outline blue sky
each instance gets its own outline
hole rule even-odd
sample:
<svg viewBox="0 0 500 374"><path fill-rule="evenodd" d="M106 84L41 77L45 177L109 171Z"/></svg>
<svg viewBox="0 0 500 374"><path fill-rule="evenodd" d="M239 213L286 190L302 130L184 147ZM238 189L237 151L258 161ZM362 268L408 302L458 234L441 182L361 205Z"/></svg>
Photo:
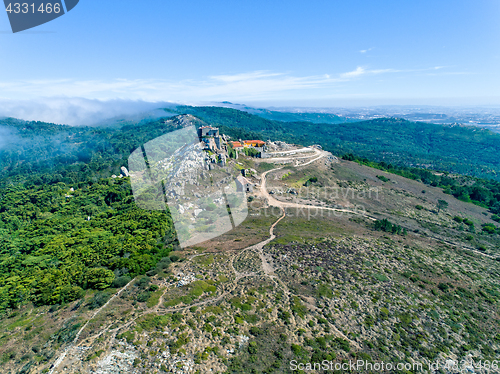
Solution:
<svg viewBox="0 0 500 374"><path fill-rule="evenodd" d="M81 0L79 5L68 14L52 22L18 34L11 34L6 13L0 11L0 100L38 99L45 97L78 97L90 99L112 99L189 102L228 100L247 104L312 106L386 104L421 104L454 105L500 104L500 2L496 0L472 1L443 0L435 1L282 1L221 1L111 0L101 1Z"/></svg>

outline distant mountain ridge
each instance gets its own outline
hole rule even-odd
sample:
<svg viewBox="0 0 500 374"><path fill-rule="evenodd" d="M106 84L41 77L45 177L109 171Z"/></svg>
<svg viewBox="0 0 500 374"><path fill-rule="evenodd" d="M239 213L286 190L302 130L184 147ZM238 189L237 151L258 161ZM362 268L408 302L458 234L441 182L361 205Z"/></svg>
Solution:
<svg viewBox="0 0 500 374"><path fill-rule="evenodd" d="M253 114L266 119L287 122L296 122L305 121L315 123L335 123L354 122L358 120L351 118L331 113L298 110L294 111L265 109L258 108L247 106L243 104L236 104L225 101L215 106L224 108L233 109Z"/></svg>

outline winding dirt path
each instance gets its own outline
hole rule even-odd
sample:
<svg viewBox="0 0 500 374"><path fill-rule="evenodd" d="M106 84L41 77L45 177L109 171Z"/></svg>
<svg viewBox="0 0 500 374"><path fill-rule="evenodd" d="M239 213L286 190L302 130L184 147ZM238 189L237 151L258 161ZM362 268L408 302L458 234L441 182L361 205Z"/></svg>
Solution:
<svg viewBox="0 0 500 374"><path fill-rule="evenodd" d="M284 162L296 160L309 159L313 157L320 156L315 159L307 162L299 166L303 166L315 161L320 158L324 157L326 153L317 149L308 147L298 150L287 151L279 152L271 152L267 154L278 154L281 156L270 158L265 158L260 161L269 162L267 161L276 162ZM286 157L283 155L288 153L292 154L299 153L306 153L309 152L314 152L314 154L307 155L303 156L291 157L290 156Z"/></svg>
<svg viewBox="0 0 500 374"><path fill-rule="evenodd" d="M162 303L164 295L169 291L169 287L166 288L160 297L159 303L154 307L143 311L123 325L114 329L109 330L110 325L93 336L89 337L91 341L96 337L102 335L105 331L114 333L111 338L113 342L119 330L128 327L139 318L146 314L154 312L161 314L183 311L194 306L202 306L219 302L236 289L238 285L239 280L246 277L257 277L263 275L253 272L244 273L237 271L234 267L234 260L243 253L247 251L255 251L261 260L261 266L265 276L274 282L278 287L282 288L287 304L289 304L291 292L284 282L275 274L272 265L268 262L263 250L266 245L276 238L274 231L277 224L286 217L286 212L285 208L295 208L324 209L355 214L362 214L350 210L313 206L301 204L282 202L275 199L267 192L266 185L266 177L268 173L281 169L281 167L264 172L261 176L261 194L268 200L268 205L279 207L283 214L270 226L268 238L258 243L243 249L234 254L229 261L229 265L235 276L226 290L218 296L185 306L168 308L159 310L159 307ZM66 348L53 365L48 374L52 374L56 371L58 367L72 351L75 347L82 332L95 317L100 312L105 308L129 286L133 280L120 290L105 304L93 313L82 328L78 332L74 339ZM324 157L325 153L315 149L316 154L311 157L319 156L299 166L304 166ZM195 258L207 254L195 254L189 258L184 265L183 268ZM344 335L340 331L336 331L342 336ZM372 217L364 216L370 219Z"/></svg>
<svg viewBox="0 0 500 374"><path fill-rule="evenodd" d="M80 329L71 343L67 346L63 352L57 359L54 363L49 372L49 374L53 374L57 368L64 360L67 355L76 345L78 341L81 334L87 326L96 316L99 312L108 306L110 302L111 302L117 297L125 290L127 289L129 285L134 281L132 280L128 283L110 298L105 304L95 311L87 321Z"/></svg>
<svg viewBox="0 0 500 374"><path fill-rule="evenodd" d="M286 208L311 209L320 209L358 215L376 222L376 219L365 214L347 209L342 209L285 202L281 202L269 194L266 188L266 176L270 173L283 168L284 167L277 167L261 174L261 180L260 193L267 201L269 206L279 207L283 214L272 224L269 230L269 238L251 246L245 248L235 253L228 262L231 269L236 277L230 283L225 291L218 296L185 306L168 308L159 310L159 306L162 305L165 294L169 291L169 287L166 288L160 297L159 303L154 307L143 311L123 325L114 329L109 330L110 325L92 337L101 335L106 331L114 333L111 338L111 344L116 337L118 331L129 326L142 316L148 313L154 312L162 314L181 311L196 306L201 306L216 303L223 299L237 288L239 280L246 277L258 277L263 275L255 272L238 272L234 267L234 262L237 257L247 251L255 251L261 260L261 265L264 275L274 282L277 286L283 289L283 292L288 305L290 304L290 295L294 295L283 281L276 275L272 266L268 261L263 250L266 245L276 238L274 231L277 224L286 217ZM48 374L53 374L68 355L75 348L81 334L98 313L105 308L129 286L135 280L132 280L108 300L108 302L94 312L77 334L73 340L56 360ZM295 165L295 167L299 167L308 165L324 157L329 153L316 149L311 149L316 153L312 155L290 158L284 158L264 159L261 161L283 161L314 158L302 164ZM346 336L334 326L335 333L349 341L354 347L359 347L357 343ZM288 153L304 153L310 150L305 148L297 151L292 151L276 152L281 154ZM195 258L206 254L195 254L185 262L184 267ZM463 248L487 257L494 258L471 248ZM447 241L450 244L458 244Z"/></svg>
<svg viewBox="0 0 500 374"><path fill-rule="evenodd" d="M267 190L266 185L266 176L271 172L282 169L282 167L269 170L261 174L261 180L260 193L263 197L267 199L268 205L278 207L282 209L288 208L307 209L319 209L332 211L345 213L358 215L364 217L373 221L376 221L376 218L367 215L360 212L355 211L347 209L342 209L326 207L310 205L302 204L287 202L282 202L278 200L271 196ZM299 166L303 166L307 164L315 161L324 156L321 156L307 163Z"/></svg>

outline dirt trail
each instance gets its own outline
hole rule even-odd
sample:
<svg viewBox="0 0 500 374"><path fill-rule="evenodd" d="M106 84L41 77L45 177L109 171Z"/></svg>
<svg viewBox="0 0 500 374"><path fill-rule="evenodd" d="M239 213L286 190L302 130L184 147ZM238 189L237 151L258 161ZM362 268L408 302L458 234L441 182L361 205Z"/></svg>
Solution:
<svg viewBox="0 0 500 374"><path fill-rule="evenodd" d="M159 310L163 297L169 289L168 286L160 297L160 303L154 307L143 311L123 325L117 328L110 330L108 326L94 335L89 337L89 341L93 341L96 337L100 336L105 332L112 332L111 343L116 337L118 331L129 326L145 314L154 312L161 314L177 312L196 306L202 306L219 302L234 291L237 288L239 280L246 277L256 277L263 276L267 277L271 280L279 287L283 289L284 296L287 304L289 305L291 292L284 282L275 274L272 266L268 261L262 248L276 238L274 231L277 224L286 217L285 207L299 207L316 208L311 206L289 203L282 203L271 197L267 192L265 188L265 177L269 172L281 169L282 168L276 168L262 174L262 180L261 193L267 197L269 204L279 207L283 214L270 226L268 238L254 245L245 248L239 251L232 256L229 262L229 266L236 276L230 283L229 287L221 294L214 298L210 298L187 306L167 308ZM264 275L253 272L241 273L234 268L234 259L246 251L255 251L258 255L261 261L261 265ZM130 285L134 281L131 281L119 291L104 305L95 312L78 332L75 338L58 358L50 370L49 374L53 374L65 359L72 354L80 335L97 314L105 308ZM183 268L195 258L206 254L195 254L186 261ZM329 209L353 213L357 213L347 210L341 210L330 208L317 207L321 209ZM311 163L324 156L322 155L311 161ZM336 331L340 336L344 336L340 331Z"/></svg>
<svg viewBox="0 0 500 374"><path fill-rule="evenodd" d="M163 300L165 294L170 289L167 287L161 296L158 305L139 314L119 328L113 329L114 334L112 339L114 340L115 336L119 329L129 326L138 318L147 313L155 312L158 313L168 313L181 311L196 306L201 306L216 303L223 299L235 289L239 280L246 277L255 277L260 275L253 272L243 273L238 272L234 267L234 261L236 257L249 250L254 251L258 254L264 274L272 280L284 290L285 298L289 301L291 293L288 288L276 275L273 268L267 259L263 251L264 246L276 238L274 234L274 229L279 222L286 217L285 207L312 208L325 209L356 214L360 214L349 210L311 206L307 205L281 202L270 196L266 189L266 175L270 172L281 169L281 167L264 172L262 176L261 194L268 199L268 205L277 206L282 210L282 216L272 224L269 230L270 237L262 241L237 252L230 260L230 266L235 275L235 278L227 290L217 297L208 299L192 304L188 306L167 308L160 311L159 308ZM132 283L130 282L113 296L107 303L97 310L80 330L75 338L55 362L49 374L52 374L76 345L80 335L92 319ZM317 157L299 166L304 166L316 161L324 157L327 154L314 148L315 154L310 156L299 158L306 158ZM190 257L183 267L184 267L195 258L206 254L197 254ZM101 331L95 336L99 336L106 331L111 331L107 328ZM89 338L92 342L92 337ZM372 219L371 217L366 217Z"/></svg>
<svg viewBox="0 0 500 374"><path fill-rule="evenodd" d="M310 205L294 203L286 202L282 202L276 199L270 195L266 188L266 177L268 173L278 170L282 169L282 167L272 169L261 174L260 195L267 199L269 205L278 207L283 209L286 208L311 209L320 209L333 211L352 214L362 216L373 221L376 221L376 219L360 212L354 211L347 209L342 209L326 207ZM324 156L321 156L307 163L299 166L303 166L317 160Z"/></svg>
<svg viewBox="0 0 500 374"><path fill-rule="evenodd" d="M285 300L285 305L290 305L290 299L291 295L296 296L295 294L291 292L287 285L281 280L279 276L274 273L274 269L268 262L263 250L264 246L270 242L275 239L274 230L276 226L281 220L285 218L286 214L285 209L281 207L283 214L270 228L270 237L264 241L252 246L244 249L247 250L256 250L261 260L263 270L265 275L273 281L278 287L282 288ZM351 345L359 349L359 345L357 342L350 339L333 325L333 329L337 334L337 335L349 341ZM292 313L293 324L296 325L295 318ZM300 295L297 296L302 298Z"/></svg>
<svg viewBox="0 0 500 374"><path fill-rule="evenodd" d="M80 329L73 340L66 348L63 352L57 359L54 363L49 373L50 374L54 373L57 368L64 360L67 355L76 345L82 332L87 326L95 317L99 312L108 306L110 302L111 302L123 292L133 281L133 279L110 298L105 304L95 311L92 315L87 321Z"/></svg>
<svg viewBox="0 0 500 374"><path fill-rule="evenodd" d="M274 270L267 260L263 252L263 247L276 238L274 234L274 229L277 224L286 216L284 209L282 209L282 216L271 226L269 231L270 235L268 239L248 248L248 249L256 251L260 258L262 263L262 267L265 274L269 276L270 275L274 275Z"/></svg>
<svg viewBox="0 0 500 374"><path fill-rule="evenodd" d="M283 281L276 275L272 266L268 261L264 253L264 247L269 243L276 238L274 231L277 224L286 217L286 208L315 209L320 209L340 212L362 216L373 221L377 220L365 214L347 209L342 209L285 202L279 201L270 195L266 188L266 176L270 173L283 168L277 167L261 174L261 178L260 195L266 199L269 206L280 207L282 214L271 226L269 230L270 237L254 245L245 248L235 253L229 261L229 265L235 276L223 293L216 297L207 299L187 306L170 308L159 310L159 306L162 304L164 296L169 289L168 286L160 297L160 302L154 307L143 311L123 325L112 330L108 330L111 325L90 338L91 342L93 337L100 336L106 331L114 333L111 339L113 341L118 331L131 325L135 320L148 313L155 312L161 314L181 311L196 306L201 306L216 303L223 299L229 294L236 289L239 280L246 277L256 277L263 276L267 277L283 290L286 301L286 305L290 303L290 295L294 295ZM234 267L234 260L245 251L255 251L258 255L261 261L261 265L264 275L253 272L238 272ZM121 289L105 304L97 310L92 315L85 324L78 332L74 339L57 359L48 374L53 374L66 357L75 348L80 336L83 331L99 312L105 308L130 285L134 281L130 281L126 286ZM280 161L295 160L314 157L313 159L302 164L294 165L297 167L306 166L326 156L328 153L317 149L313 149L315 154L310 156L289 158L283 158L265 159L265 161ZM355 347L359 347L357 343L346 336L339 329L334 328L336 334L346 339ZM185 262L184 267L195 258L207 254L197 254L192 256ZM310 151L306 148L296 151L276 152L281 154L294 152L299 153ZM471 248L464 248L487 257L493 258L486 254L477 251ZM447 243L457 245L456 243L449 242Z"/></svg>
<svg viewBox="0 0 500 374"><path fill-rule="evenodd" d="M292 157L283 157L285 156L270 158L265 158L261 160L265 162L269 161L274 162L284 162L296 160L296 161L304 159L309 159L313 157L320 156L315 159L307 162L299 166L307 165L325 156L326 153L321 151L317 149L308 148L304 148L296 151L294 151L272 152L268 154L280 154L282 155L286 153L299 153L314 152L314 154L302 156Z"/></svg>
<svg viewBox="0 0 500 374"><path fill-rule="evenodd" d="M309 209L320 209L341 212L359 215L372 221L376 221L377 219L357 211L353 211L346 209L341 209L309 205L285 202L282 202L276 199L269 194L266 188L266 177L268 173L282 169L282 166L262 173L261 178L260 195L267 199L269 205L279 207L282 209L286 208ZM493 260L495 260L497 257L489 255L471 247L438 237L430 235L430 237L435 239L471 252ZM299 166L304 166L321 158L323 155L317 158Z"/></svg>

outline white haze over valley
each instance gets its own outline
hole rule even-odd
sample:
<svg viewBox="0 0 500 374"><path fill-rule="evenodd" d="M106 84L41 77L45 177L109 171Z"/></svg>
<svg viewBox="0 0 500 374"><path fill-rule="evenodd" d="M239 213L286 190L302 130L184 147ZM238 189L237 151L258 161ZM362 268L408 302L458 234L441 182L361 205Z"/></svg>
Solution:
<svg viewBox="0 0 500 374"><path fill-rule="evenodd" d="M80 126L100 124L109 119L120 119L125 118L143 113L145 117L150 116L152 111L155 116L169 116L156 110L162 108L173 105L171 103L163 102L151 102L136 100L123 100L119 99L109 100L103 100L80 98L40 98L42 99L24 100L16 100L0 99L0 117L11 117L28 121L38 121L75 126Z"/></svg>
<svg viewBox="0 0 500 374"><path fill-rule="evenodd" d="M174 114L162 110L162 108L173 108L177 105L206 106L212 106L232 108L255 114L261 114L266 110L296 113L330 113L357 120L364 120L383 117L397 117L415 121L431 122L440 124L453 123L460 123L488 128L500 133L500 106L444 106L414 105L384 105L380 106L372 105L342 105L320 106L318 101L315 105L308 106L303 105L288 105L280 106L272 102L246 102L247 105L228 102L206 101L179 101L175 102L161 101L151 101L124 99L93 99L77 97L52 97L34 99L16 100L0 98L0 118L11 117L28 121L38 121L75 126L88 126L113 124L121 120L137 121L150 118L167 117ZM6 142L7 134L4 130L0 135L0 147Z"/></svg>

